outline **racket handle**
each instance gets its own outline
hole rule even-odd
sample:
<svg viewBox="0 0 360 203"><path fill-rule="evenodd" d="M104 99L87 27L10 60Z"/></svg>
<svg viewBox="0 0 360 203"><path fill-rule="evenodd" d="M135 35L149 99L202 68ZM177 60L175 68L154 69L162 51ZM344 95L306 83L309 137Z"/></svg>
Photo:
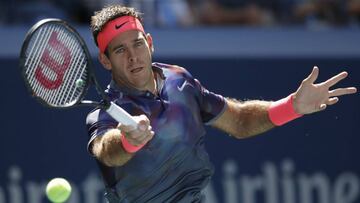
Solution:
<svg viewBox="0 0 360 203"><path fill-rule="evenodd" d="M125 125L130 125L134 127L135 128L137 128L137 123L133 117L123 109L117 105L113 102L110 102L110 106L106 109L106 112L116 120L121 123Z"/></svg>

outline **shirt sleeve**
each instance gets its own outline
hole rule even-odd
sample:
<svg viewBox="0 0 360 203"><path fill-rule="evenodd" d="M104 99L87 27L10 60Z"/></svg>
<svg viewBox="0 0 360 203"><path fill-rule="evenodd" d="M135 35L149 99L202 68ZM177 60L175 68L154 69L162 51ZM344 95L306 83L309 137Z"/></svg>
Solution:
<svg viewBox="0 0 360 203"><path fill-rule="evenodd" d="M226 102L223 96L214 93L209 91L204 87L201 84L197 79L194 79L196 87L198 91L198 99L200 107L200 111L203 122L207 125L209 125L213 123L218 117L222 115L226 108Z"/></svg>
<svg viewBox="0 0 360 203"><path fill-rule="evenodd" d="M91 143L97 136L101 136L108 130L116 127L118 123L108 114L104 111L100 109L95 109L95 110L89 113L86 119L86 123L88 134L88 143L87 148L90 153L92 153L91 147L92 147Z"/></svg>

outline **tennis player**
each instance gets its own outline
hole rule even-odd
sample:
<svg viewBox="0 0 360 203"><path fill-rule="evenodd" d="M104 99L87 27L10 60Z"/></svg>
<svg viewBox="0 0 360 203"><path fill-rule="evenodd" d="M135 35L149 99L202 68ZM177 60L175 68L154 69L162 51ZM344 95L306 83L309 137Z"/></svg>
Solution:
<svg viewBox="0 0 360 203"><path fill-rule="evenodd" d="M99 50L99 59L104 68L110 71L112 79L106 91L111 100L135 117L139 125L135 128L118 123L104 111L100 109L95 109L87 116L87 124L89 135L88 149L98 162L105 182L107 200L112 203L145 202L180 202L184 203L201 202L202 196L201 191L208 183L214 171L204 147L204 124L217 128L236 138L246 138L259 134L286 123L303 115L324 110L327 106L337 103L339 96L357 92L355 87L329 89L347 76L347 72L343 72L322 83L314 84L320 70L315 66L311 73L301 84L297 91L282 99L274 102L253 100L244 102L227 98L211 92L206 89L185 69L178 66L152 62L152 54L155 49L151 35L145 32L138 12L132 8L115 5L103 8L91 18L92 33Z"/></svg>

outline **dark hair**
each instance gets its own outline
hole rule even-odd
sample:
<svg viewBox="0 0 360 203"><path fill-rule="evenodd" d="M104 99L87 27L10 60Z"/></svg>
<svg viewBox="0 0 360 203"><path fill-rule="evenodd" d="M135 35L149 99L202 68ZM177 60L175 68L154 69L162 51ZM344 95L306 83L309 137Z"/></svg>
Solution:
<svg viewBox="0 0 360 203"><path fill-rule="evenodd" d="M140 20L140 22L142 21L141 14L133 8L131 7L127 7L119 5L111 5L105 7L99 11L94 12L96 13L91 18L91 27L93 38L95 42L95 43L98 47L97 38L98 34L99 34L107 23L112 20L122 16L132 16Z"/></svg>

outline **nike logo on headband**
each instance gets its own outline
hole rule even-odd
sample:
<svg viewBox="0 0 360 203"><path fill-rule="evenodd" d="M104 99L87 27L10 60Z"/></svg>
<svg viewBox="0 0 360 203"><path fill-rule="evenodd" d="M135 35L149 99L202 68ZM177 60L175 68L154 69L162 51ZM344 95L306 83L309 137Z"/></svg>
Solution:
<svg viewBox="0 0 360 203"><path fill-rule="evenodd" d="M115 29L119 29L125 24L129 22L127 21L119 25L116 25L115 23Z"/></svg>

